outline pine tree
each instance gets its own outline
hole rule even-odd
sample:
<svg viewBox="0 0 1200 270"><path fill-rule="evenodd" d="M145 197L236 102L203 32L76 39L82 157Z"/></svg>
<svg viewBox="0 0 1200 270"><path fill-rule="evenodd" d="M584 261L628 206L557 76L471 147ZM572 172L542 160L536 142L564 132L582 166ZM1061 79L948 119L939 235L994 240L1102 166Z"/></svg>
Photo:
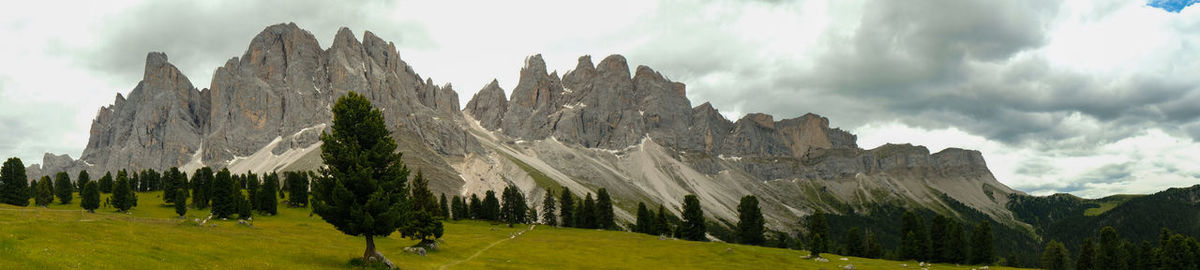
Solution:
<svg viewBox="0 0 1200 270"><path fill-rule="evenodd" d="M234 191L233 198L236 211L239 219L243 219L247 220L251 219L254 211L253 207L251 203L254 197L244 196L239 187L235 185L233 189ZM242 179L246 179L244 176ZM216 208L214 205L214 209Z"/></svg>
<svg viewBox="0 0 1200 270"><path fill-rule="evenodd" d="M525 215L525 220L526 218L527 223L532 223L536 222L537 219L538 221L538 213L536 209L536 207L531 207L533 206L526 205L525 208L527 211Z"/></svg>
<svg viewBox="0 0 1200 270"><path fill-rule="evenodd" d="M447 199L445 193L442 193L439 200L440 212L440 216L438 216L442 219L448 219L451 217L450 214L450 210Z"/></svg>
<svg viewBox="0 0 1200 270"><path fill-rule="evenodd" d="M561 221L563 227L575 227L575 214L574 216L575 205L573 196L571 192L568 187L563 187L561 195L559 213L559 217Z"/></svg>
<svg viewBox="0 0 1200 270"><path fill-rule="evenodd" d="M918 234L922 229L919 220L914 212L910 211L907 211L902 215L901 234L900 258L906 260L921 260L925 256L922 254L920 246L922 241L919 239Z"/></svg>
<svg viewBox="0 0 1200 270"><path fill-rule="evenodd" d="M525 222L528 211L524 196L516 186L508 185L502 193L503 200L501 208L501 213L500 217L502 221L509 224L510 228L514 224Z"/></svg>
<svg viewBox="0 0 1200 270"><path fill-rule="evenodd" d="M47 207L52 202L54 197L52 180L48 176L44 176L38 181L37 188L37 195L35 198L35 202L37 206Z"/></svg>
<svg viewBox="0 0 1200 270"><path fill-rule="evenodd" d="M260 191L262 184L256 174L252 173L248 173L242 176L235 175L234 178L237 183L238 188L235 189L239 191L237 195L242 195L240 190L244 188L247 192L246 197L250 199L247 201L252 211L257 211L261 209L260 205L261 201L260 195Z"/></svg>
<svg viewBox="0 0 1200 270"><path fill-rule="evenodd" d="M77 176L76 185L82 197L82 190L86 183L91 182L90 176L88 172L85 170L81 170L78 174Z"/></svg>
<svg viewBox="0 0 1200 270"><path fill-rule="evenodd" d="M68 173L64 172L60 172L55 175L55 186L54 194L59 200L61 204L70 204L73 198L73 194L74 190Z"/></svg>
<svg viewBox="0 0 1200 270"><path fill-rule="evenodd" d="M863 237L861 229L858 227L850 227L845 234L844 238L843 247L845 255L860 257L865 257L865 250Z"/></svg>
<svg viewBox="0 0 1200 270"><path fill-rule="evenodd" d="M865 245L865 252L864 257L869 258L882 258L884 254L883 248L877 237L874 233L868 232Z"/></svg>
<svg viewBox="0 0 1200 270"><path fill-rule="evenodd" d="M782 249L790 249L791 247L792 240L788 234L783 232L775 232L774 247Z"/></svg>
<svg viewBox="0 0 1200 270"><path fill-rule="evenodd" d="M696 241L706 241L706 226L703 211L696 195L686 195L684 201L683 222L681 226L682 235L681 235L684 240Z"/></svg>
<svg viewBox="0 0 1200 270"><path fill-rule="evenodd" d="M181 217L184 217L187 211L187 199L189 196L189 192L187 188L181 187L176 187L171 196L174 203L175 212ZM166 193L171 191L163 191Z"/></svg>
<svg viewBox="0 0 1200 270"><path fill-rule="evenodd" d="M211 197L210 193L212 182L214 178L212 169L209 167L203 167L196 170L192 176L191 182L192 194L192 201L194 208L199 209L208 208L210 205Z"/></svg>
<svg viewBox="0 0 1200 270"><path fill-rule="evenodd" d="M408 213L408 220L398 229L402 236L421 241L420 245L429 245L433 239L439 238L443 231L443 226L440 219L436 217L441 211L437 201L433 194L428 187L428 180L424 178L422 172L419 170L412 182L411 191Z"/></svg>
<svg viewBox="0 0 1200 270"><path fill-rule="evenodd" d="M451 198L451 209L452 207L451 216L451 220L460 220L467 217L466 216L467 211L462 198L456 195Z"/></svg>
<svg viewBox="0 0 1200 270"><path fill-rule="evenodd" d="M1154 268L1153 259L1155 256L1155 249L1153 245L1148 241L1143 240L1139 246L1137 251L1134 256L1134 263L1130 265L1130 269L1145 270L1150 270Z"/></svg>
<svg viewBox="0 0 1200 270"><path fill-rule="evenodd" d="M990 222L984 221L977 225L972 235L971 242L971 262L969 263L975 264L990 265L995 261L994 242L992 231L990 227Z"/></svg>
<svg viewBox="0 0 1200 270"><path fill-rule="evenodd" d="M214 176L210 189L211 203L212 209L211 211L214 217L224 219L231 218L240 211L241 204L241 194L228 168L224 168Z"/></svg>
<svg viewBox="0 0 1200 270"><path fill-rule="evenodd" d="M85 181L80 194L81 198L80 206L86 210L90 213L94 213L95 209L99 208L99 195L98 184L94 182L90 181Z"/></svg>
<svg viewBox="0 0 1200 270"><path fill-rule="evenodd" d="M1075 261L1076 261L1076 270L1094 270L1099 269L1096 264L1096 247L1091 237L1086 238L1080 248L1079 254Z"/></svg>
<svg viewBox="0 0 1200 270"><path fill-rule="evenodd" d="M29 206L30 188L27 175L22 161L18 158L13 157L6 160L0 168L0 202L7 204L18 206Z"/></svg>
<svg viewBox="0 0 1200 270"><path fill-rule="evenodd" d="M609 230L616 228L615 217L611 197L605 188L598 189L595 213L596 224L595 227L597 228Z"/></svg>
<svg viewBox="0 0 1200 270"><path fill-rule="evenodd" d="M312 187L312 200L313 212L342 232L348 235L365 237L367 243L362 260L369 262L384 259L375 251L374 236L386 237L406 223L404 202L408 193L406 182L409 172L402 161L400 153L395 152L397 146L385 124L382 112L371 105L367 98L353 91L338 99L333 108L333 118L332 133L322 133L321 156L325 165Z"/></svg>
<svg viewBox="0 0 1200 270"><path fill-rule="evenodd" d="M470 201L468 206L470 219L481 220L485 219L485 216L483 208L483 203L476 194L472 194Z"/></svg>
<svg viewBox="0 0 1200 270"><path fill-rule="evenodd" d="M598 227L596 216L596 207L595 202L592 197L591 193L586 193L584 200L580 203L576 213L577 215L576 220L576 224L578 228L594 229Z"/></svg>
<svg viewBox="0 0 1200 270"><path fill-rule="evenodd" d="M1120 270L1128 269L1126 263L1127 259L1123 255L1124 249L1121 245L1122 240L1114 228L1110 226L1106 226L1100 230L1100 241L1097 256L1097 266L1103 266L1107 269Z"/></svg>
<svg viewBox="0 0 1200 270"><path fill-rule="evenodd" d="M809 244L808 247L813 257L819 257L821 253L825 253L829 252L829 230L827 221L824 213L818 210L818 211L809 217L807 224Z"/></svg>
<svg viewBox="0 0 1200 270"><path fill-rule="evenodd" d="M557 211L555 197L551 191L547 190L544 197L543 201L542 216L543 223L550 226L556 226L559 224L557 218Z"/></svg>
<svg viewBox="0 0 1200 270"><path fill-rule="evenodd" d="M965 230L960 223L953 221L948 221L947 232L947 241L946 248L942 257L946 259L947 262L960 263L966 263L966 252L967 248Z"/></svg>
<svg viewBox="0 0 1200 270"><path fill-rule="evenodd" d="M935 215L932 220L930 228L930 233L931 253L927 256L931 261L938 262L950 262L949 258L944 257L946 256L948 247L948 237L947 230L949 219L941 215Z"/></svg>
<svg viewBox="0 0 1200 270"><path fill-rule="evenodd" d="M104 176L103 176L98 180L100 192L103 193L112 193L113 189L114 179L111 172L106 172Z"/></svg>
<svg viewBox="0 0 1200 270"><path fill-rule="evenodd" d="M156 191L161 189L161 185L160 181L162 176L157 172L152 169L148 169L143 171L141 176L143 188L140 190L145 191Z"/></svg>
<svg viewBox="0 0 1200 270"><path fill-rule="evenodd" d="M653 234L654 226L653 222L654 218L652 213L647 209L644 203L639 202L637 211L636 220L636 224L634 228L634 232L649 234Z"/></svg>
<svg viewBox="0 0 1200 270"><path fill-rule="evenodd" d="M761 210L758 205L758 199L752 195L748 195L742 198L738 206L739 220L737 225L738 233L738 241L743 244L752 245L761 245L765 244L765 239L763 234L765 230L764 226L765 222Z"/></svg>
<svg viewBox="0 0 1200 270"><path fill-rule="evenodd" d="M263 176L263 183L256 195L258 210L261 214L274 216L278 213L278 201L277 192L279 189L279 177L277 173L272 172Z"/></svg>
<svg viewBox="0 0 1200 270"><path fill-rule="evenodd" d="M500 215L500 206L499 201L494 191L489 190L485 192L485 196L482 203L483 219L493 221L499 221Z"/></svg>
<svg viewBox="0 0 1200 270"><path fill-rule="evenodd" d="M1055 240L1051 240L1047 245L1041 257L1041 268L1048 270L1067 270L1069 264L1068 259L1069 253L1063 244Z"/></svg>
<svg viewBox="0 0 1200 270"><path fill-rule="evenodd" d="M130 181L123 170L118 172L113 187L113 192L110 200L113 207L114 207L120 212L125 212L134 206L133 198L135 198L134 192L133 192Z"/></svg>
<svg viewBox="0 0 1200 270"><path fill-rule="evenodd" d="M172 167L163 173L161 183L161 188L164 192L163 199L164 203L172 204L175 196L176 191L182 184L181 179L186 178L182 175L183 173L176 167Z"/></svg>
<svg viewBox="0 0 1200 270"><path fill-rule="evenodd" d="M660 204L660 206L656 214L655 219L653 223L655 225L652 235L670 235L672 230L670 222L667 216L668 214L664 206Z"/></svg>
<svg viewBox="0 0 1200 270"><path fill-rule="evenodd" d="M305 172L288 171L290 172L285 172L285 177L287 182L288 198L288 207L308 207L309 191L309 174Z"/></svg>

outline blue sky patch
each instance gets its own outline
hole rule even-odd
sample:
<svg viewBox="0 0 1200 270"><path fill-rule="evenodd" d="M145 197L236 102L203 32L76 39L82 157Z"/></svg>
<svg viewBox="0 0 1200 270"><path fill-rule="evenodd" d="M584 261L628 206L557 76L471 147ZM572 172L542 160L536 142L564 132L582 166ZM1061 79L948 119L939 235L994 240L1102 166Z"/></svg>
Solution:
<svg viewBox="0 0 1200 270"><path fill-rule="evenodd" d="M1187 7L1200 1L1200 0L1149 0L1147 4L1149 6L1159 8L1165 10L1169 12L1173 12L1177 13L1183 9Z"/></svg>

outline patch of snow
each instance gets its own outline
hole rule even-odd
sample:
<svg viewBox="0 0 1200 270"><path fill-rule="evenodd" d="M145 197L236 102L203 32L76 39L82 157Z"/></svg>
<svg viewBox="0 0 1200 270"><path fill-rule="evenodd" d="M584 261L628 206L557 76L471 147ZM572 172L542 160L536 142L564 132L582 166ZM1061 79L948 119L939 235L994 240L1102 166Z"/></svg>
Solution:
<svg viewBox="0 0 1200 270"><path fill-rule="evenodd" d="M639 115L644 116L644 114L645 112L641 110L638 111Z"/></svg>
<svg viewBox="0 0 1200 270"><path fill-rule="evenodd" d="M581 103L583 102L578 102L574 104L564 105L562 106L567 109L586 108L587 106L588 105Z"/></svg>
<svg viewBox="0 0 1200 270"><path fill-rule="evenodd" d="M314 129L324 130L327 125L324 123L321 124L319 124L305 128L302 129L291 135L294 138L300 136L300 135Z"/></svg>
<svg viewBox="0 0 1200 270"><path fill-rule="evenodd" d="M563 89L564 93L573 93L573 90L569 88L564 87Z"/></svg>
<svg viewBox="0 0 1200 270"><path fill-rule="evenodd" d="M725 155L721 154L717 156L722 160L733 161L739 161L743 158L742 157L736 156L732 156L726 157Z"/></svg>

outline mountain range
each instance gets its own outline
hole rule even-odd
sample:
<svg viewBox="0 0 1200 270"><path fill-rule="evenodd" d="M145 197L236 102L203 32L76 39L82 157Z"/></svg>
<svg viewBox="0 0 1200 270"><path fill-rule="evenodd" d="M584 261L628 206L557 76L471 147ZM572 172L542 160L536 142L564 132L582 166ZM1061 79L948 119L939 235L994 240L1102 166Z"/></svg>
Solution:
<svg viewBox="0 0 1200 270"><path fill-rule="evenodd" d="M366 96L382 111L407 165L429 177L433 192L466 196L515 184L537 207L546 192L566 187L580 196L605 188L612 194L619 222L632 222L637 204L662 205L678 217L685 194L696 194L711 222L728 227L736 223L739 199L746 195L758 196L769 229L787 232L800 230L799 220L817 211L848 217L882 217L881 209L918 209L967 221L989 220L1003 225L1001 231L1018 236L1011 247L1037 245L1042 227L1012 206L1014 200L1035 199L996 180L979 151L950 148L932 154L926 147L893 143L866 150L858 147L855 134L833 127L821 115L781 116L753 113L735 120L727 119L708 102L696 105L687 96L687 87L646 66L630 67L623 55L608 55L595 64L590 56L579 57L575 68L563 73L549 72L541 55L528 56L522 65L517 85L509 93L493 80L460 107L458 94L450 84L438 85L402 60L394 44L366 31L359 40L349 29L341 28L328 48L323 48L312 34L292 23L269 26L252 39L246 51L217 68L207 87L198 89L163 53L148 53L143 78L126 97L118 93L112 104L99 109L92 124L88 144L79 159L46 153L41 164L28 167L31 178L61 171L87 170L94 176L108 171L180 168L187 173L204 166L227 168L236 173L318 169L321 164L319 135L331 126L330 106L337 98L353 90Z"/></svg>

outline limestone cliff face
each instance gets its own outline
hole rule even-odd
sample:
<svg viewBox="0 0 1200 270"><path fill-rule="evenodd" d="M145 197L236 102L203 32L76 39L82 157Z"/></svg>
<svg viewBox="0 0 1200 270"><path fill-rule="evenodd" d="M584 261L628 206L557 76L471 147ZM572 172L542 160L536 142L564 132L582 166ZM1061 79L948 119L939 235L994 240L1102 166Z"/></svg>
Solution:
<svg viewBox="0 0 1200 270"><path fill-rule="evenodd" d="M138 170L149 168L159 169L182 165L190 160L192 154L201 147L201 136L208 119L209 104L205 98L177 68L169 63L166 55L161 53L150 53L147 57L143 79L130 93L128 99L119 94L113 104L100 109L92 125L90 138L81 158L86 164L92 164L96 171L114 171L122 168ZM45 174L55 173L66 160L51 161L48 157L43 163Z"/></svg>
<svg viewBox="0 0 1200 270"><path fill-rule="evenodd" d="M123 169L133 170L209 166L254 171L284 170L299 160L310 160L318 153L319 134L329 126L332 116L329 109L337 98L351 91L362 93L384 111L386 122L404 153L408 162L430 168L425 175L450 183L461 182L448 164L433 155L460 156L483 151L477 141L464 132L457 94L449 84L435 85L430 78L423 79L399 57L394 45L366 31L361 42L346 28L339 30L331 47L323 50L311 33L293 24L280 24L268 27L254 37L243 55L230 59L215 71L208 89L199 90L161 53L149 53L143 79L127 98L119 93L113 104L100 109L93 123L89 142L79 161L47 156L39 169L47 174L59 171L84 169L98 173Z"/></svg>
<svg viewBox="0 0 1200 270"><path fill-rule="evenodd" d="M853 134L830 126L830 120L812 113L790 118L754 113L730 121L707 102L693 107L683 83L672 81L648 66L630 68L625 57L611 54L595 65L590 56L579 57L575 68L561 75L548 71L541 54L526 58L518 82L508 96L495 79L475 94L463 108L451 84L437 84L430 78L423 78L401 58L394 44L366 31L359 40L349 29L339 29L331 45L324 49L312 34L291 23L269 26L253 38L245 52L217 68L207 88L198 89L161 53L148 54L143 78L127 96L117 94L113 104L100 109L92 125L89 142L79 161L65 155L46 155L41 164L29 167L29 176L86 170L97 176L107 171L180 168L187 172L204 165L243 171L312 170L320 167L319 135L331 125L331 107L337 98L351 91L363 94L380 108L407 164L429 178L434 192L470 196L516 184L536 204L546 191L562 185L582 195L606 187L620 205L664 204L676 212L683 194L699 194L709 216L734 221L739 197L752 193L764 201L764 212L777 229L791 230L785 225L817 209L835 211L887 201L919 204L911 206L947 210L941 194L1000 219L1011 216L1003 206L1008 194L1017 193L994 179L979 152L952 148L934 154L922 146L887 145L871 149L860 149ZM619 219L632 220L628 211L617 209Z"/></svg>

